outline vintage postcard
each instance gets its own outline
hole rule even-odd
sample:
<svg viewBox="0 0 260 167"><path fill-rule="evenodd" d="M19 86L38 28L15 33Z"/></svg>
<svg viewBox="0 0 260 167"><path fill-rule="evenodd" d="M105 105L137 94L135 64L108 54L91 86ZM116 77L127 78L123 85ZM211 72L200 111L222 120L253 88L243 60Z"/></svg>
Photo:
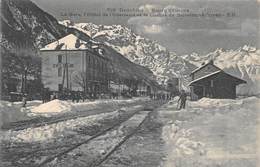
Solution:
<svg viewBox="0 0 260 167"><path fill-rule="evenodd" d="M259 4L260 0L1 0L1 20L0 97L0 167L7 167L260 167L260 81Z"/></svg>

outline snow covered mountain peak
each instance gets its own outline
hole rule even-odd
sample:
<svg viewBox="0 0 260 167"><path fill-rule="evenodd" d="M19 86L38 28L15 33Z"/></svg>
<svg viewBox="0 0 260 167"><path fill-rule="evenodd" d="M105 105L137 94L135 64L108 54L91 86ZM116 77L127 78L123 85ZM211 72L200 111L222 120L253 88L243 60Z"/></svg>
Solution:
<svg viewBox="0 0 260 167"><path fill-rule="evenodd" d="M188 82L187 77L190 71L196 67L188 62L179 57L174 53L170 52L156 41L148 39L136 34L130 29L121 25L96 25L92 23L77 23L75 24L67 20L63 20L65 21L60 21L60 25L61 24L75 28L82 31L93 38L94 40L102 42L111 47L123 55L131 61L137 64L147 67L157 76L157 80L160 83L165 83L169 79L176 77L182 78L185 86Z"/></svg>
<svg viewBox="0 0 260 167"><path fill-rule="evenodd" d="M190 72L203 63L213 60L216 65L231 74L246 80L248 84L239 89L239 93L244 94L251 94L260 93L259 83L260 79L259 75L260 73L260 51L254 47L247 45L244 46L235 50L227 50L222 48L218 48L212 52L202 55L194 52L189 55L178 55L174 52L170 52L156 41L148 39L136 34L130 29L121 25L98 25L91 23L73 23L67 20L64 20L59 23L79 30L90 36L96 41L102 42L111 47L131 61L148 68L155 74L159 83L164 83L168 80L176 77L180 78L182 87L187 90L187 86L190 80L189 76Z"/></svg>

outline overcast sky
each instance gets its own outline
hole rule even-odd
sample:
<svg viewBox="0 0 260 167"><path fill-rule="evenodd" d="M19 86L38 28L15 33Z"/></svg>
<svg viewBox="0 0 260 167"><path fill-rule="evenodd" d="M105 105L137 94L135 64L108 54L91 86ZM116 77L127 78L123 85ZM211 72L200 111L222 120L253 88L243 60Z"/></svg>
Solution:
<svg viewBox="0 0 260 167"><path fill-rule="evenodd" d="M41 8L54 16L59 20L69 19L75 22L90 22L107 25L118 24L124 25L132 29L140 35L157 41L171 51L177 52L179 54L188 54L192 52L205 53L215 50L216 48L235 49L246 44L258 46L257 39L259 38L258 34L259 16L258 5L256 1L252 0L206 0L183 0L176 1L178 0L31 0L34 2ZM172 17L128 16L111 17L91 16L87 16L83 13L109 13L108 8L116 8L117 12L120 8L127 9L138 9L143 11L148 14L159 14L164 12L153 10L167 10L170 15L169 11L176 15L178 12L182 14L188 14L184 17ZM216 14L223 14L220 16L208 16L195 17L190 15L195 13L196 14L207 13ZM73 14L74 16L68 16L69 14ZM82 16L75 16L79 14Z"/></svg>

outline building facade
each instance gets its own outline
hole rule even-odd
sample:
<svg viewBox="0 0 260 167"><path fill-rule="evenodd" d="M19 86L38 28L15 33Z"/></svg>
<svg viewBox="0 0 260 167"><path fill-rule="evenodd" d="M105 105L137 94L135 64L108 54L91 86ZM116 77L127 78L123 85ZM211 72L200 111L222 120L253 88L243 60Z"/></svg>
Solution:
<svg viewBox="0 0 260 167"><path fill-rule="evenodd" d="M87 94L91 96L97 96L98 94L107 93L109 84L109 61L103 54L102 50L98 46L98 44L88 43L80 39L74 35L71 34L59 40L49 44L40 50L40 53L42 61L42 80L44 87L56 92L65 90L74 91L82 91Z"/></svg>
<svg viewBox="0 0 260 167"><path fill-rule="evenodd" d="M247 82L243 80L229 74L220 69L219 67L215 66L213 61L210 61L210 62L203 65L192 72L190 76L191 76L191 80L192 80L189 85L191 90L191 98L194 100L199 99L203 97L215 98L224 99L235 99L236 97L236 87L237 85L246 83Z"/></svg>

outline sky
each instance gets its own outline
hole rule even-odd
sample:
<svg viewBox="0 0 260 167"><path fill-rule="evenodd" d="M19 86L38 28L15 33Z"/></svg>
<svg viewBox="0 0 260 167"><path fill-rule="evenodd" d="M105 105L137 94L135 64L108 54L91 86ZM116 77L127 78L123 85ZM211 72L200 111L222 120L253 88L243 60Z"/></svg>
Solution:
<svg viewBox="0 0 260 167"><path fill-rule="evenodd" d="M144 37L157 41L169 50L178 54L188 54L195 52L205 54L218 48L231 49L236 49L246 44L259 47L258 39L259 29L259 2L252 0L165 0L32 0L41 8L55 17L59 20L71 20L75 22L91 22L97 24L107 25L120 24L129 27L136 33ZM113 14L120 14L120 16L109 16ZM101 16L104 14L108 14L108 16ZM141 15L136 15L141 13Z"/></svg>

